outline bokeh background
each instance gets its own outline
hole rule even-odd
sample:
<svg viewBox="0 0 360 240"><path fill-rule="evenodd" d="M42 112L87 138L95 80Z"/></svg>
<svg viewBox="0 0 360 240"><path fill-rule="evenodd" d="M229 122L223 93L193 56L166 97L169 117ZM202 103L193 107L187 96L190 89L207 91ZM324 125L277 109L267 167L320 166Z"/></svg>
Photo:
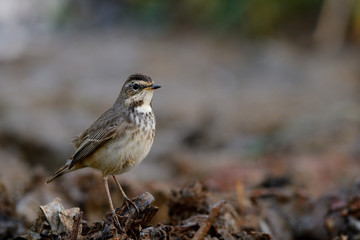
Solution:
<svg viewBox="0 0 360 240"><path fill-rule="evenodd" d="M66 207L79 206L84 209L86 218L95 219L103 215L107 205L100 174L93 170L83 170L68 175L49 185L42 184L47 177L64 163L74 150L71 140L88 126L114 102L126 78L135 71L146 74L163 87L155 93L153 106L157 119L156 139L149 155L138 168L119 177L130 197L146 191L157 194L156 201L161 201L172 188L193 180L202 180L209 189L231 200L239 183L250 189L266 179L289 182L316 197L355 183L359 177L360 131L360 2L356 0L244 0L142 1L114 0L96 1L74 0L0 0L0 186L15 203L17 212L30 223L35 217L39 206L59 196ZM120 196L112 184L114 202L119 204ZM166 210L166 205L159 212Z"/></svg>

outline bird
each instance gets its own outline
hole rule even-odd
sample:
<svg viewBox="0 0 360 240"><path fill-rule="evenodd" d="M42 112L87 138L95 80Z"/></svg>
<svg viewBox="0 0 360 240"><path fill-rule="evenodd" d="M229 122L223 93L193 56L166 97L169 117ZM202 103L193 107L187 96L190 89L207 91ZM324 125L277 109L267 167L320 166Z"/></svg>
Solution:
<svg viewBox="0 0 360 240"><path fill-rule="evenodd" d="M74 153L60 169L47 179L46 183L50 183L55 179L63 175L76 170L88 167L101 171L104 185L111 212L115 212L108 184L108 177L112 176L123 197L125 203L129 207L129 203L133 204L137 210L137 206L127 196L123 190L115 175L124 173L138 166L143 159L148 155L154 140L156 123L154 114L152 108L152 103L154 90L162 87L155 84L149 76L138 73L134 73L129 76L125 82L113 106L106 111L92 124L83 132L73 140L76 149Z"/></svg>

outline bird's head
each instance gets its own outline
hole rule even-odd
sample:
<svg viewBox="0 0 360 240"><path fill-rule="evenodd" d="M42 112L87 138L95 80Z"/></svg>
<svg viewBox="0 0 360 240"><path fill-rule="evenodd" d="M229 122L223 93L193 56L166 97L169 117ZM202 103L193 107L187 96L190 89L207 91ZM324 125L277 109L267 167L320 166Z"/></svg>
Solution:
<svg viewBox="0 0 360 240"><path fill-rule="evenodd" d="M125 106L130 107L134 107L143 105L146 106L150 106L152 101L153 95L154 90L160 88L161 86L154 84L151 78L145 75L137 73L130 75L124 84L120 93L120 97L125 105Z"/></svg>

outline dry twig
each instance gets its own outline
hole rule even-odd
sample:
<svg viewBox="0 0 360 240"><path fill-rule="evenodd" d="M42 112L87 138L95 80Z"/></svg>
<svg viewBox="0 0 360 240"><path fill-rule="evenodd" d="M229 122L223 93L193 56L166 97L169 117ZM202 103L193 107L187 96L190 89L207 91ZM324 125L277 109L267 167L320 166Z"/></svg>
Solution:
<svg viewBox="0 0 360 240"><path fill-rule="evenodd" d="M211 212L207 219L203 222L199 229L195 234L193 238L193 240L200 240L204 239L215 220L220 213L221 208L223 207L226 202L223 200L222 200L216 204L212 207Z"/></svg>

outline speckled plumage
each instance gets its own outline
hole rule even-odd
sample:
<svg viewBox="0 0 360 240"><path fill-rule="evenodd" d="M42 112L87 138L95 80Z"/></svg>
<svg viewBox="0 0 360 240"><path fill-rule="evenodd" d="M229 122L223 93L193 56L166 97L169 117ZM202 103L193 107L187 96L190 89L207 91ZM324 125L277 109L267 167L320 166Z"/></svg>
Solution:
<svg viewBox="0 0 360 240"><path fill-rule="evenodd" d="M88 128L79 136L73 140L76 150L72 157L68 160L66 164L47 180L48 183L61 176L69 172L86 167L89 167L100 170L103 174L106 187L107 187L107 176L121 174L135 167L146 157L149 152L153 142L155 134L155 117L152 110L152 101L154 90L160 87L154 84L150 77L140 74L132 74L126 81L114 105L104 113Z"/></svg>

